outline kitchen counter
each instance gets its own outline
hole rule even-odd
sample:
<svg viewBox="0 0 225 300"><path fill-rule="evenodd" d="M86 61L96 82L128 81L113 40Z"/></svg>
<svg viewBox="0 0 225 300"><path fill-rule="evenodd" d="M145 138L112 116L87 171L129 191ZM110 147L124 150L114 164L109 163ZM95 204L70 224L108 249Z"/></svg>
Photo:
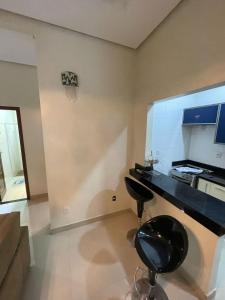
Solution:
<svg viewBox="0 0 225 300"><path fill-rule="evenodd" d="M194 189L189 186L159 172L155 171L144 172L141 174L134 169L130 169L130 175L155 192L184 212L202 225L218 236L223 236L225 233L225 202L224 202L202 192Z"/></svg>
<svg viewBox="0 0 225 300"><path fill-rule="evenodd" d="M196 167L208 170L211 172L209 174L205 173L203 174L199 174L198 177L209 181L214 183L225 187L225 169L202 163L190 160L183 160L179 161L174 161L172 164L173 167L181 165L186 164Z"/></svg>
<svg viewBox="0 0 225 300"><path fill-rule="evenodd" d="M222 186L225 187L225 177L218 176L213 174L202 174L198 175L198 178L201 178L214 183Z"/></svg>

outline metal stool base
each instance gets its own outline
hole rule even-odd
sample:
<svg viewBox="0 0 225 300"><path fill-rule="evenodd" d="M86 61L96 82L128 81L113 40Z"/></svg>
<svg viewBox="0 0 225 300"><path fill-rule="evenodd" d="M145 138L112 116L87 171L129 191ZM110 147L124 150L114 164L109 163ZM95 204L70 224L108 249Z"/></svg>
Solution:
<svg viewBox="0 0 225 300"><path fill-rule="evenodd" d="M131 300L169 300L165 292L159 284L157 282L155 286L151 288L151 291L149 288L149 280L146 278L141 278L136 282L136 286L140 294L138 294L134 286L131 293ZM148 296L149 294L150 291L150 296Z"/></svg>

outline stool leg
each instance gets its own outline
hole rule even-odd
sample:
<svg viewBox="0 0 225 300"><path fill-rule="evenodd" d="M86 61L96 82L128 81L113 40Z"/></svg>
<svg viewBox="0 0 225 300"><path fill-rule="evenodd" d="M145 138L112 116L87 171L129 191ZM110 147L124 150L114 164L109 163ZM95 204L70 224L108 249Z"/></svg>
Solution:
<svg viewBox="0 0 225 300"><path fill-rule="evenodd" d="M156 285L156 280L157 274L149 269L149 282L151 286L151 288L150 295L148 299L151 300L155 300L155 296L154 289Z"/></svg>
<svg viewBox="0 0 225 300"><path fill-rule="evenodd" d="M142 217L144 209L144 202L141 201L137 201L137 207L138 221L140 227L142 224Z"/></svg>
<svg viewBox="0 0 225 300"><path fill-rule="evenodd" d="M142 225L142 218L138 218L138 223L140 228Z"/></svg>
<svg viewBox="0 0 225 300"><path fill-rule="evenodd" d="M157 274L149 269L149 281L152 287L153 286L157 283L156 282Z"/></svg>

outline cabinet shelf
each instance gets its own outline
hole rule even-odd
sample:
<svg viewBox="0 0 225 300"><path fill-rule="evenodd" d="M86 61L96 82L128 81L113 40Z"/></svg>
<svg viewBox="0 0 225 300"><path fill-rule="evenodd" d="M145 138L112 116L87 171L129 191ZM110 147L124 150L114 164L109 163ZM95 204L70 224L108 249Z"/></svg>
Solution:
<svg viewBox="0 0 225 300"><path fill-rule="evenodd" d="M220 144L225 144L225 103L224 103L220 105L219 115L217 125L215 139L215 143Z"/></svg>
<svg viewBox="0 0 225 300"><path fill-rule="evenodd" d="M215 125L217 121L218 109L219 105L215 104L217 105L211 105L199 107L185 109L183 115L183 125Z"/></svg>

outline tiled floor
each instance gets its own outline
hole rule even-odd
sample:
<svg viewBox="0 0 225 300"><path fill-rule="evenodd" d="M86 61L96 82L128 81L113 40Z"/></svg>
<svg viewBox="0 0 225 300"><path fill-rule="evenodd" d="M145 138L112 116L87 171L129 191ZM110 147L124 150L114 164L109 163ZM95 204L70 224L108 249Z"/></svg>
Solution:
<svg viewBox="0 0 225 300"><path fill-rule="evenodd" d="M24 178L24 176L17 176L13 177L8 181L6 186L7 186L6 192L3 198L3 202L7 202L9 201L21 199L25 199L27 198L26 189Z"/></svg>
<svg viewBox="0 0 225 300"><path fill-rule="evenodd" d="M131 248L126 239L127 230L133 227L136 223L134 216L128 213L84 226L52 235L48 235L48 229L49 219L47 202L38 202L30 205L29 209L30 229L32 235L35 265L31 269L26 285L22 300L114 300L125 299L125 295L129 291L129 287L136 267L141 264L139 259L136 254L135 249ZM170 300L191 300L198 299L188 285L173 274L171 276L160 280L166 291Z"/></svg>

